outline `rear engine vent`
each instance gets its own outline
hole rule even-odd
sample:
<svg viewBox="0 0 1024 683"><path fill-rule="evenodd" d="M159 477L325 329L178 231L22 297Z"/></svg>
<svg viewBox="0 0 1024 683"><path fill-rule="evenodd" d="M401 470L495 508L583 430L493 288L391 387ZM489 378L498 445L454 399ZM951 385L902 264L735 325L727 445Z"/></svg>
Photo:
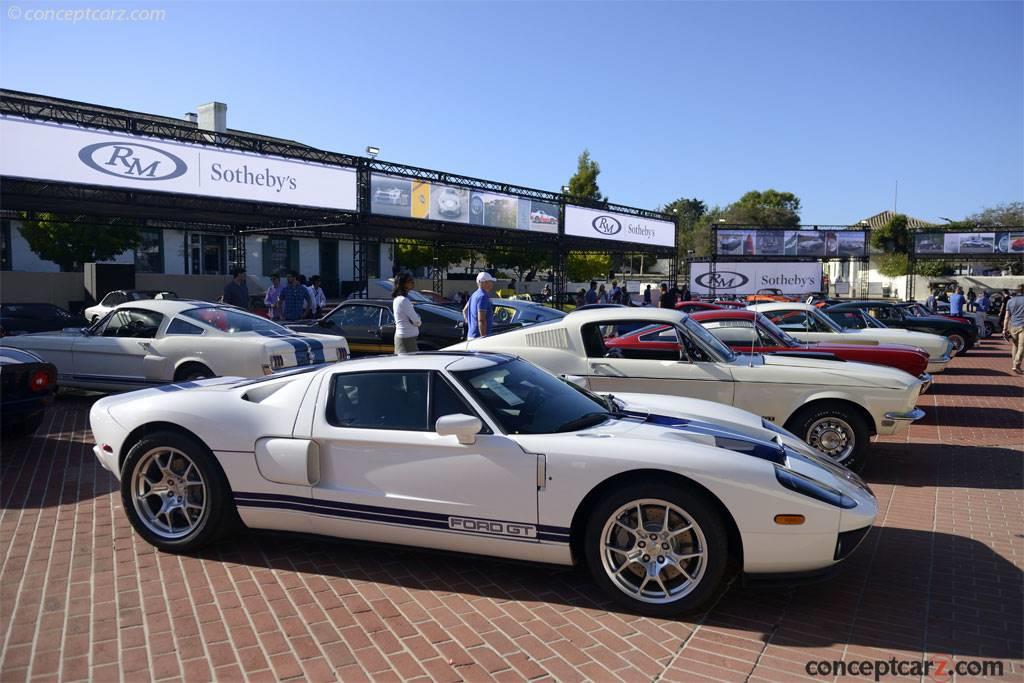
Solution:
<svg viewBox="0 0 1024 683"><path fill-rule="evenodd" d="M527 346L534 347L565 349L569 348L568 336L565 330L561 328L541 330L526 335Z"/></svg>

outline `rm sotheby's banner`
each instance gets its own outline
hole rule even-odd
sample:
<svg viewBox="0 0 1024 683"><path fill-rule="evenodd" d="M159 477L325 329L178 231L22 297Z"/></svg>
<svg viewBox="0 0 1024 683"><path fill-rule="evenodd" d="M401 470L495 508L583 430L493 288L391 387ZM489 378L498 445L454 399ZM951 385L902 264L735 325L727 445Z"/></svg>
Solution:
<svg viewBox="0 0 1024 683"><path fill-rule="evenodd" d="M573 236L667 247L675 247L675 226L673 222L648 218L629 214L581 207L569 204L565 205L565 234Z"/></svg>
<svg viewBox="0 0 1024 683"><path fill-rule="evenodd" d="M695 262L690 264L690 290L695 295L708 295L713 287L716 295L736 294L741 295L756 293L758 289L775 288L786 294L802 295L821 291L822 266L817 262L792 262L758 263L750 262L716 263L713 274L710 269L711 264L706 262Z"/></svg>
<svg viewBox="0 0 1024 683"><path fill-rule="evenodd" d="M12 177L125 188L353 211L357 210L356 169L250 153L230 151L208 146L85 128L78 126L3 116L0 120L0 175Z"/></svg>

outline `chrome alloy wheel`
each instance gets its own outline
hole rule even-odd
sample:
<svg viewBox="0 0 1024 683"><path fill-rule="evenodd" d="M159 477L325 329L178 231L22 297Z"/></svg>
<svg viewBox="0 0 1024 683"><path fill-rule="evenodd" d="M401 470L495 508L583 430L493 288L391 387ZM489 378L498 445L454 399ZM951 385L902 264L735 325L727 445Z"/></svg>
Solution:
<svg viewBox="0 0 1024 683"><path fill-rule="evenodd" d="M702 530L692 517L677 505L658 499L642 499L625 504L613 513L604 525L601 535L601 560L608 577L616 587L631 598L647 603L662 604L673 602L693 591L701 581L707 566L707 544Z"/></svg>
<svg viewBox="0 0 1024 683"><path fill-rule="evenodd" d="M208 489L199 469L190 457L180 450L172 448L156 448L146 453L139 460L131 476L132 501L140 521L152 532L165 539L177 539L192 533L203 518L208 502Z"/></svg>
<svg viewBox="0 0 1024 683"><path fill-rule="evenodd" d="M815 420L808 429L806 439L807 443L836 462L841 463L848 459L856 447L856 435L852 425L834 415Z"/></svg>
<svg viewBox="0 0 1024 683"><path fill-rule="evenodd" d="M962 352L966 345L966 341L962 335L956 333L949 335L948 339L953 345L952 355L958 355Z"/></svg>

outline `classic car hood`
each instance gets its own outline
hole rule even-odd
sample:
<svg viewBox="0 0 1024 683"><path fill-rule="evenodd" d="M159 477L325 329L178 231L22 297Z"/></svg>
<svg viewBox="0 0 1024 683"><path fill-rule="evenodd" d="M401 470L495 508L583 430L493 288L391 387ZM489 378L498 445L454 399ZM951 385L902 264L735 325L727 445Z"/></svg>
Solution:
<svg viewBox="0 0 1024 683"><path fill-rule="evenodd" d="M839 353L843 351L854 349L863 349L864 345L849 343L815 342L807 342L790 350L796 351L805 350L815 352L830 352ZM891 352L908 352L923 353L928 354L925 350L915 346L907 344L897 344L881 343L870 347L877 350Z"/></svg>
<svg viewBox="0 0 1024 683"><path fill-rule="evenodd" d="M875 341L879 344L886 343L893 343L908 344L919 347L929 353L931 357L939 358L945 355L950 345L947 339L943 336L929 333L918 332L906 329L896 328L868 328L864 329L844 329L842 336L855 336L861 339Z"/></svg>
<svg viewBox="0 0 1024 683"><path fill-rule="evenodd" d="M810 383L840 386L871 386L895 389L906 389L917 380L901 370L874 364L828 360L798 356L784 356L769 354L763 356L763 365L767 368L802 368L818 371L799 380L795 375L792 379L792 383ZM739 366L745 366L750 362L747 357L741 356L733 364ZM788 382L786 377L778 377L775 381Z"/></svg>

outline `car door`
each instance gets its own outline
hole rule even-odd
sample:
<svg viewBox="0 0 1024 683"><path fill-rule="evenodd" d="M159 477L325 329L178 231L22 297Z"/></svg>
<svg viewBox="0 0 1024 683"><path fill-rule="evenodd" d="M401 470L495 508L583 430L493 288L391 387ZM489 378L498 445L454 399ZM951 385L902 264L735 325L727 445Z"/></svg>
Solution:
<svg viewBox="0 0 1024 683"><path fill-rule="evenodd" d="M342 305L335 310L328 318L337 328L346 339L353 354L377 354L383 351L382 342L381 319L382 308L376 305L359 303Z"/></svg>
<svg viewBox="0 0 1024 683"><path fill-rule="evenodd" d="M110 386L141 386L152 383L147 381L144 369L144 359L151 351L151 346L164 317L159 313L147 310L122 307L114 310L87 335L76 339L72 348L73 364L73 374L81 381Z"/></svg>
<svg viewBox="0 0 1024 683"><path fill-rule="evenodd" d="M484 429L472 444L460 444L456 437L438 435L434 429L439 416L461 413L484 418L447 379L435 370L370 370L357 372L337 372L323 384L312 431L320 449L320 478L312 493L321 511L316 520L319 532L338 536L476 552L494 552L490 544L508 542L513 547L524 541L505 525L537 525L537 476L539 456L524 452L514 440L496 432L483 419Z"/></svg>
<svg viewBox="0 0 1024 683"><path fill-rule="evenodd" d="M630 392L674 395L707 400L732 405L734 394L733 378L728 365L709 360L706 355L693 345L692 341L676 328L676 342L687 351L681 354L678 347L655 353L645 348L637 358L628 346L610 352L603 340L647 325L664 325L663 322L639 319L635 321L613 321L584 325L581 330L587 355L587 375L590 389L601 392Z"/></svg>

